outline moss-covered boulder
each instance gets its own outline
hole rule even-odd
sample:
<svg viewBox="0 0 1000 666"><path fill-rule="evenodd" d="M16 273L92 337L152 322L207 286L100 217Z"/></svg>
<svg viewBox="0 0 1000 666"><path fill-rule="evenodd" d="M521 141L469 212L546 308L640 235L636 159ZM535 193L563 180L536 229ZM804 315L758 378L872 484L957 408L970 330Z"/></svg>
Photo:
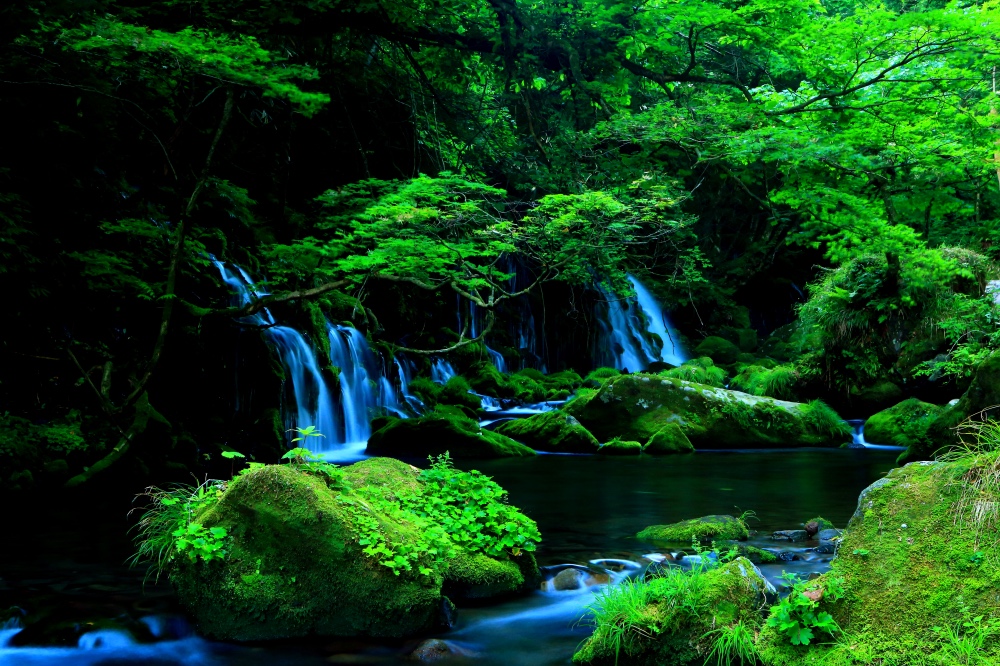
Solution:
<svg viewBox="0 0 1000 666"><path fill-rule="evenodd" d="M912 398L875 414L866 421L864 428L865 440L871 443L909 447L922 450L931 448L933 444L928 440L928 429L933 422L942 412L944 408Z"/></svg>
<svg viewBox="0 0 1000 666"><path fill-rule="evenodd" d="M715 365L712 359L707 357L701 357L687 361L681 365L660 373L664 376L715 387L722 387L726 385L728 377L724 369Z"/></svg>
<svg viewBox="0 0 1000 666"><path fill-rule="evenodd" d="M501 598L524 593L538 588L541 579L536 560L531 553L523 553L518 556L503 560L493 558L481 553L462 553L449 562L445 575L443 592L453 601Z"/></svg>
<svg viewBox="0 0 1000 666"><path fill-rule="evenodd" d="M830 408L818 401L806 404L777 400L656 375L634 374L607 379L596 394L571 401L564 407L600 440L606 441L616 437L645 442L669 423L678 424L696 448L751 448L756 447L839 446L850 441L850 427Z"/></svg>
<svg viewBox="0 0 1000 666"><path fill-rule="evenodd" d="M665 455L683 453L693 453L695 449L681 427L676 423L669 423L651 436L642 450L646 453L656 455Z"/></svg>
<svg viewBox="0 0 1000 666"><path fill-rule="evenodd" d="M626 456L631 455L638 455L642 453L643 447L640 442L615 438L605 443L598 449L597 453L604 455Z"/></svg>
<svg viewBox="0 0 1000 666"><path fill-rule="evenodd" d="M535 454L534 450L504 435L481 428L475 420L460 415L436 411L423 417L407 419L391 419L370 437L366 451L370 455L412 458L425 458L429 455L439 455L448 451L453 458L491 458L529 456Z"/></svg>
<svg viewBox="0 0 1000 666"><path fill-rule="evenodd" d="M181 602L193 617L201 634L221 640L255 641L310 636L408 637L435 629L451 604L442 593L443 584L459 595L485 597L525 590L539 577L533 556L521 550L507 549L497 558L469 550L433 517L435 509L453 502L460 516L467 498L441 493L438 467L424 472L390 458L373 458L332 473L314 471L307 465L275 465L249 470L227 485L217 499L195 515L196 528L218 533L226 556L205 561L200 554L192 558L179 553L169 574ZM534 532L534 523L503 502L503 491L495 486L491 500L510 521ZM476 474L454 471L453 486L484 484ZM489 543L499 543L500 532L485 530L475 533Z"/></svg>
<svg viewBox="0 0 1000 666"><path fill-rule="evenodd" d="M693 539L705 543L726 540L742 541L749 538L749 530L745 522L739 518L728 515L711 515L670 524L649 526L635 536L640 540L690 544Z"/></svg>
<svg viewBox="0 0 1000 666"><path fill-rule="evenodd" d="M599 603L606 609L620 612L599 612L595 618L595 630L573 657L573 662L579 664L634 666L702 666L708 659L720 630L740 625L751 638L764 623L759 610L770 588L754 564L741 557L726 564L692 573L677 569L669 569L647 581L610 589ZM623 629L622 620L633 624ZM696 584L690 579L698 577Z"/></svg>
<svg viewBox="0 0 1000 666"><path fill-rule="evenodd" d="M468 381L473 390L481 394L516 400L525 403L536 403L546 400L550 389L544 384L532 377L530 372L526 374L517 373L513 374L502 373L490 362L485 361L474 364L469 372Z"/></svg>
<svg viewBox="0 0 1000 666"><path fill-rule="evenodd" d="M497 427L495 432L513 439L534 449L543 451L589 453L596 452L600 445L597 439L574 417L562 411L555 410L534 415L524 419L517 419L504 422Z"/></svg>
<svg viewBox="0 0 1000 666"><path fill-rule="evenodd" d="M857 510L844 533L831 570L816 581L821 588L832 580L841 580L845 594L838 602L823 605L821 610L831 613L849 641L819 641L807 647L792 646L786 637L769 627L761 635L760 644L764 663L776 666L805 666L809 664L1000 664L1000 643L996 639L1000 570L993 564L1000 559L1000 546L996 539L996 508L1000 493L993 480L1000 463L997 452L948 463L915 463L896 469L861 493ZM969 662L952 649L989 635L993 637L975 649L975 659ZM933 628L942 626L955 631L956 642L949 641ZM964 621L980 627L962 626Z"/></svg>
<svg viewBox="0 0 1000 666"><path fill-rule="evenodd" d="M722 337L716 336L709 336L702 341L695 349L695 355L701 357L710 357L715 363L726 365L731 364L736 362L741 351L737 345Z"/></svg>
<svg viewBox="0 0 1000 666"><path fill-rule="evenodd" d="M606 367L601 367L590 372L584 379L583 386L590 388L598 388L603 384L605 380L616 377L621 376L622 372L616 368Z"/></svg>
<svg viewBox="0 0 1000 666"><path fill-rule="evenodd" d="M907 451L900 456L899 463L931 459L935 452L941 449L952 447L959 443L957 427L969 417L1000 419L1000 409L996 409L1000 402L1000 352L996 352L985 360L977 370L968 388L956 404L943 409L929 425L924 440L911 443Z"/></svg>

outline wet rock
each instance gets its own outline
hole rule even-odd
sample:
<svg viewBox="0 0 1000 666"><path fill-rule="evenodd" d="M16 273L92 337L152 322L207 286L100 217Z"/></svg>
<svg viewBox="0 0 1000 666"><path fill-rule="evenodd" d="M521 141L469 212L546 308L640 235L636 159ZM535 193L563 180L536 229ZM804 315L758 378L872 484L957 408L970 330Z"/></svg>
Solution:
<svg viewBox="0 0 1000 666"><path fill-rule="evenodd" d="M574 568L568 568L559 572L552 580L553 589L557 591L564 591L580 589L583 577L582 572Z"/></svg>
<svg viewBox="0 0 1000 666"><path fill-rule="evenodd" d="M487 458L531 456L536 454L533 450L506 436L487 430L482 430L476 421L470 418L438 410L422 417L409 419L394 419L373 434L369 440L366 451L368 455L423 458L429 455L439 455L449 451L452 458Z"/></svg>
<svg viewBox="0 0 1000 666"><path fill-rule="evenodd" d="M738 518L727 515L713 515L670 524L649 526L637 534L637 538L644 541L648 540L687 543L689 545L693 538L706 543L716 540L746 540L749 534L746 524Z"/></svg>
<svg viewBox="0 0 1000 666"><path fill-rule="evenodd" d="M779 551L777 554L777 558L781 561L785 562L789 562L798 560L799 558L798 554L790 551Z"/></svg>
<svg viewBox="0 0 1000 666"><path fill-rule="evenodd" d="M467 658L475 655L469 651L459 647L451 642L439 639L428 639L422 643L408 655L408 659L424 663L433 663L450 660L456 658Z"/></svg>
<svg viewBox="0 0 1000 666"><path fill-rule="evenodd" d="M804 528L809 538L813 538L818 532L820 528L819 523L815 521L812 521L805 524Z"/></svg>
<svg viewBox="0 0 1000 666"><path fill-rule="evenodd" d="M815 552L822 554L835 554L842 534L841 530L835 529L827 529L819 532L818 536L820 543Z"/></svg>
<svg viewBox="0 0 1000 666"><path fill-rule="evenodd" d="M600 445L597 439L573 417L560 410L556 410L520 419L515 419L501 423L495 431L535 449L547 451L592 453L597 451Z"/></svg>
<svg viewBox="0 0 1000 666"><path fill-rule="evenodd" d="M808 540L809 536L807 530L781 530L773 532L771 539L778 541L799 542Z"/></svg>

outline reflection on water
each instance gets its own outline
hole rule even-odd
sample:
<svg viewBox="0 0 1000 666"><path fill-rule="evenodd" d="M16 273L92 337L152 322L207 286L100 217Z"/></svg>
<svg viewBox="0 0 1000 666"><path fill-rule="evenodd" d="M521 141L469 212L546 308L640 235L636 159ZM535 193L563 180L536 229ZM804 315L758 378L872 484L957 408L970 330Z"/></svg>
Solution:
<svg viewBox="0 0 1000 666"><path fill-rule="evenodd" d="M843 527L856 508L858 492L890 470L897 452L863 449L699 453L673 457L542 456L491 461L456 461L457 466L480 469L508 489L511 502L537 521L545 539L537 557L550 576L568 566L588 572L586 582L568 591L540 590L531 595L490 606L461 609L457 626L442 636L454 650L483 665L518 664L537 666L567 663L575 648L589 634L584 611L608 580L611 584L641 572L647 556L665 552L656 544L638 542L633 536L646 526L712 514L756 513L754 545L775 547L767 537L773 530L798 528L805 520L820 515ZM30 536L43 552L86 561L37 562L20 549L22 561L5 561L0 571L0 609L15 604L31 614L36 607L56 605L65 616L79 622L97 613L117 621L126 616L146 635L113 628L95 628L58 647L15 647L24 635L16 622L0 627L0 664L7 665L193 664L199 666L303 665L327 663L401 664L419 640L379 646L353 642L309 642L251 647L215 643L193 636L176 614L176 602L167 585L149 586L144 596L141 573L124 573L119 565L128 546L119 516L106 515L109 524L93 525L74 515L53 516L41 533L35 519ZM804 574L827 569L830 556L818 555L799 544L781 546L798 560L761 568L773 583L785 569ZM118 535L120 549L93 552L93 534ZM60 511L71 512L75 507L62 505Z"/></svg>

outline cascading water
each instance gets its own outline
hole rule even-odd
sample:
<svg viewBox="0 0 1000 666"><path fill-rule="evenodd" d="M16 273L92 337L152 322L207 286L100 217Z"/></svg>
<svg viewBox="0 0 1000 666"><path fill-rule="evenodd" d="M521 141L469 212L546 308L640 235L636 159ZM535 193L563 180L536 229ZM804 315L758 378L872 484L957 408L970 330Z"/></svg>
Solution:
<svg viewBox="0 0 1000 666"><path fill-rule="evenodd" d="M456 375L454 368L448 361L440 357L433 357L431 367L431 378L435 383L444 384L450 379Z"/></svg>
<svg viewBox="0 0 1000 666"><path fill-rule="evenodd" d="M637 293L629 299L620 299L605 289L599 288L607 302L607 321L603 322L604 332L603 340L595 356L598 362L613 366L621 370L641 371L657 360L679 366L687 359L675 331L670 324L666 314L646 287L635 276L628 275L628 279Z"/></svg>
<svg viewBox="0 0 1000 666"><path fill-rule="evenodd" d="M379 410L405 418L407 414L402 402L413 403L407 396L402 401L398 395L405 396L408 379L401 363L397 360L403 390L400 395L362 334L352 327L327 325L331 363L339 369L339 397L332 394L321 372L313 346L294 328L276 325L273 316L265 307L244 320L263 328L266 337L277 352L286 374L285 391L283 405L286 425L289 429L313 427L324 437L309 437L303 443L329 460L346 461L361 457L369 437L371 416ZM266 294L257 292L246 272L237 267L235 272L212 257L223 279L235 292L241 305L246 305Z"/></svg>

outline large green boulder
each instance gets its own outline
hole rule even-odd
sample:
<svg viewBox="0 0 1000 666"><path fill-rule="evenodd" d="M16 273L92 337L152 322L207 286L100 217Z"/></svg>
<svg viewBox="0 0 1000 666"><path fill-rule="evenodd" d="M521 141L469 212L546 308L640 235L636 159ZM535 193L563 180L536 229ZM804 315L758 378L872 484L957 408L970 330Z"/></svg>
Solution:
<svg viewBox="0 0 1000 666"><path fill-rule="evenodd" d="M597 439L574 417L559 410L555 410L531 416L527 418L507 421L499 425L494 432L509 437L534 449L543 451L589 453L596 452L600 445Z"/></svg>
<svg viewBox="0 0 1000 666"><path fill-rule="evenodd" d="M645 541L671 542L689 544L694 540L706 543L724 540L746 540L749 536L749 529L743 520L729 515L711 515L670 524L649 526L637 534L636 538Z"/></svg>
<svg viewBox="0 0 1000 666"><path fill-rule="evenodd" d="M871 443L920 448L928 448L932 446L927 437L927 433L931 424L942 412L944 408L914 398L910 398L894 406L875 414L866 421L864 428L865 440Z"/></svg>
<svg viewBox="0 0 1000 666"><path fill-rule="evenodd" d="M997 640L997 610L1000 570L993 564L1000 559L1000 543L996 538L996 508L1000 493L995 481L1000 459L996 452L945 463L918 462L894 470L861 493L858 506L845 531L831 570L815 582L820 589L840 581L845 594L835 603L822 603L818 610L832 614L847 641L818 640L806 647L791 645L787 637L769 626L761 635L760 644L764 663L775 666L806 666L810 664L1000 664L1000 644ZM973 650L962 654L962 646Z"/></svg>
<svg viewBox="0 0 1000 666"><path fill-rule="evenodd" d="M699 357L710 357L715 363L726 365L734 363L738 360L739 355L741 351L737 345L722 337L716 336L709 336L702 341L695 349L695 355Z"/></svg>
<svg viewBox="0 0 1000 666"><path fill-rule="evenodd" d="M455 515L461 515L467 495L445 494L436 483L444 472L454 487L469 484L485 487L477 475L437 467L425 472L390 458L373 458L337 471L318 463L265 466L247 471L218 491L219 498L196 512L192 521L202 538L217 532L225 556L205 559L194 545L176 553L170 575L179 599L195 621L200 634L219 640L253 641L318 636L401 638L437 629L451 603L442 595L442 584L481 598L525 590L538 575L533 556L521 549L502 549L507 554L491 558L459 537L470 536L493 544L506 537L491 528L476 532L463 526L461 533L433 517L442 504L455 503ZM504 492L487 479L486 486L493 485L491 505L504 514L503 520L534 531L534 524L503 501Z"/></svg>
<svg viewBox="0 0 1000 666"><path fill-rule="evenodd" d="M678 424L696 448L734 448L815 446L834 447L850 442L850 427L822 402L796 403L693 383L675 378L656 375L634 374L607 379L595 394L573 400L564 409L574 416L601 441L616 438L646 442L670 422Z"/></svg>
<svg viewBox="0 0 1000 666"><path fill-rule="evenodd" d="M584 642L572 659L576 664L634 666L702 666L716 663L717 656L710 658L720 634L738 626L739 635L753 636L763 625L760 609L772 589L755 566L747 558L739 557L728 563L706 569L698 567L692 573L678 568L668 569L644 582L628 582L610 589L595 605L603 609L594 615L594 634Z"/></svg>
<svg viewBox="0 0 1000 666"><path fill-rule="evenodd" d="M684 453L693 453L695 449L681 427L676 423L669 423L651 436L643 449L643 453L658 455L666 455Z"/></svg>
<svg viewBox="0 0 1000 666"><path fill-rule="evenodd" d="M438 455L448 452L454 458L470 458L474 459L528 456L535 455L534 450L504 435L481 428L475 420L458 414L436 411L423 417L407 419L391 419L371 435L366 452L370 455L415 458L425 458L429 455Z"/></svg>
<svg viewBox="0 0 1000 666"><path fill-rule="evenodd" d="M636 441L623 440L616 438L603 444L598 451L599 454L606 455L623 456L638 455L642 453L643 447L641 443Z"/></svg>

